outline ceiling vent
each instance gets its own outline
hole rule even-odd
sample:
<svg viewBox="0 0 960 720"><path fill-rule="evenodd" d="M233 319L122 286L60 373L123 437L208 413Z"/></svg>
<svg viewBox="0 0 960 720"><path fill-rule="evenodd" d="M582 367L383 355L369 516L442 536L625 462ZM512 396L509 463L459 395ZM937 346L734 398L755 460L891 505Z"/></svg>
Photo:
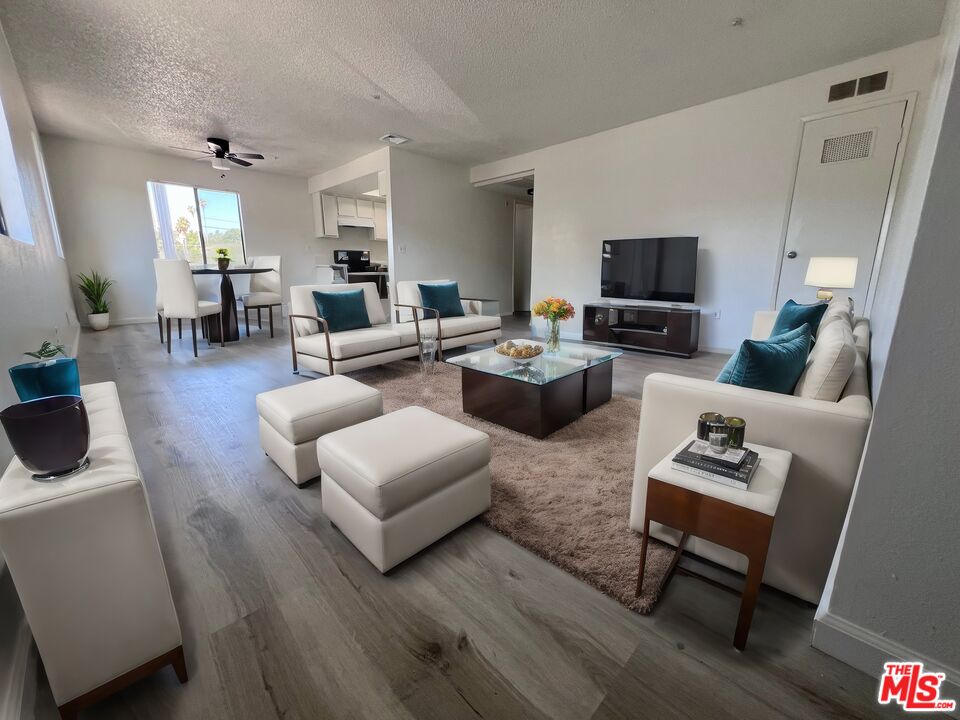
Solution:
<svg viewBox="0 0 960 720"><path fill-rule="evenodd" d="M888 79L888 72L884 71L867 76L838 83L831 86L828 95L828 102L832 102L858 96L881 91L886 88Z"/></svg>
<svg viewBox="0 0 960 720"><path fill-rule="evenodd" d="M411 140L409 138L393 133L389 133L384 135L379 138L380 141L386 143L393 145L400 145L408 142Z"/></svg>

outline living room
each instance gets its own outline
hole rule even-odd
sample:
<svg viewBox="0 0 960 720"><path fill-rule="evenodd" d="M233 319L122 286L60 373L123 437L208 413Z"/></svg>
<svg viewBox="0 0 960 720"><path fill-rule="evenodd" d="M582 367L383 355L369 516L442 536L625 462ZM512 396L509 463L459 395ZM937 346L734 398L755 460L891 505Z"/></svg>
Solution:
<svg viewBox="0 0 960 720"><path fill-rule="evenodd" d="M960 327L945 305L954 299L960 123L960 3L884 1L539 5L500 2L290 6L165 4L12 0L0 6L0 221L0 352L12 379L2 387L0 508L0 718L188 717L894 717L914 708L955 715L960 683L953 556L957 483L949 461ZM909 671L933 685L929 694L906 692Z"/></svg>

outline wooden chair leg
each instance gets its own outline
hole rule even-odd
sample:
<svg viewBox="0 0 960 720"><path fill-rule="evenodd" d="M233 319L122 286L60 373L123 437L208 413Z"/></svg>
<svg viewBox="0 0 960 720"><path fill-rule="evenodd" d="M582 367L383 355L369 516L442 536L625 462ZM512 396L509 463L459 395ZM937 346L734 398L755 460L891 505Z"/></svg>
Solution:
<svg viewBox="0 0 960 720"><path fill-rule="evenodd" d="M207 339L208 333L208 316L202 316L201 319L201 333L203 339Z"/></svg>
<svg viewBox="0 0 960 720"><path fill-rule="evenodd" d="M258 306L256 309L257 309L257 319L258 329L262 329L261 307Z"/></svg>
<svg viewBox="0 0 960 720"><path fill-rule="evenodd" d="M224 318L224 314L222 311L217 315L219 316L220 330L221 343L221 347L225 347L225 339Z"/></svg>
<svg viewBox="0 0 960 720"><path fill-rule="evenodd" d="M250 337L249 313L249 308L244 305L244 315L246 330L246 337Z"/></svg>
<svg viewBox="0 0 960 720"><path fill-rule="evenodd" d="M157 312L158 327L159 331L159 335L161 344L165 343L164 342L163 323L161 314Z"/></svg>
<svg viewBox="0 0 960 720"><path fill-rule="evenodd" d="M197 334L196 319L192 318L191 317L192 340L193 344L193 348L194 358L198 357L197 340Z"/></svg>
<svg viewBox="0 0 960 720"><path fill-rule="evenodd" d="M268 308L270 335L271 338L274 338L274 330L273 309L272 305L268 307Z"/></svg>
<svg viewBox="0 0 960 720"><path fill-rule="evenodd" d="M182 319L178 318L178 339L182 339Z"/></svg>
<svg viewBox="0 0 960 720"><path fill-rule="evenodd" d="M171 318L168 317L166 320L167 346L167 351L169 355L171 352L172 328Z"/></svg>

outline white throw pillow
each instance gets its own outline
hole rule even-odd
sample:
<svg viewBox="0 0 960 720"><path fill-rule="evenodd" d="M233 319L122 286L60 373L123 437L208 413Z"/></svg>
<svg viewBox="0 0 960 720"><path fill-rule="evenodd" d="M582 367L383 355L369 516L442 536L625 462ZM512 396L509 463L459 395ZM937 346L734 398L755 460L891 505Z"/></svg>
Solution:
<svg viewBox="0 0 960 720"><path fill-rule="evenodd" d="M818 328L818 341L819 339L819 333L828 325L836 321L841 320L852 330L853 326L853 299L848 297L843 298L835 297L829 303Z"/></svg>
<svg viewBox="0 0 960 720"><path fill-rule="evenodd" d="M831 322L825 327L821 324L816 343L811 351L804 371L801 375L794 390L794 395L799 397L836 402L840 397L845 386L853 371L857 356L856 348L852 331L846 322Z"/></svg>

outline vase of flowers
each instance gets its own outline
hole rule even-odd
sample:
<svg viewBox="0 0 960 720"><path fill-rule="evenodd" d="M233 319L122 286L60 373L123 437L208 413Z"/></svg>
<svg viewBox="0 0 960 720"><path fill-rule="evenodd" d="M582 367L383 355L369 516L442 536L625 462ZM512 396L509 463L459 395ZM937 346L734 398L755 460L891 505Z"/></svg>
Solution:
<svg viewBox="0 0 960 720"><path fill-rule="evenodd" d="M546 319L548 323L547 342L546 346L547 352L554 353L559 352L560 340L559 322L575 317L575 310L572 304L563 298L555 297L548 297L534 305L532 311L536 316Z"/></svg>

